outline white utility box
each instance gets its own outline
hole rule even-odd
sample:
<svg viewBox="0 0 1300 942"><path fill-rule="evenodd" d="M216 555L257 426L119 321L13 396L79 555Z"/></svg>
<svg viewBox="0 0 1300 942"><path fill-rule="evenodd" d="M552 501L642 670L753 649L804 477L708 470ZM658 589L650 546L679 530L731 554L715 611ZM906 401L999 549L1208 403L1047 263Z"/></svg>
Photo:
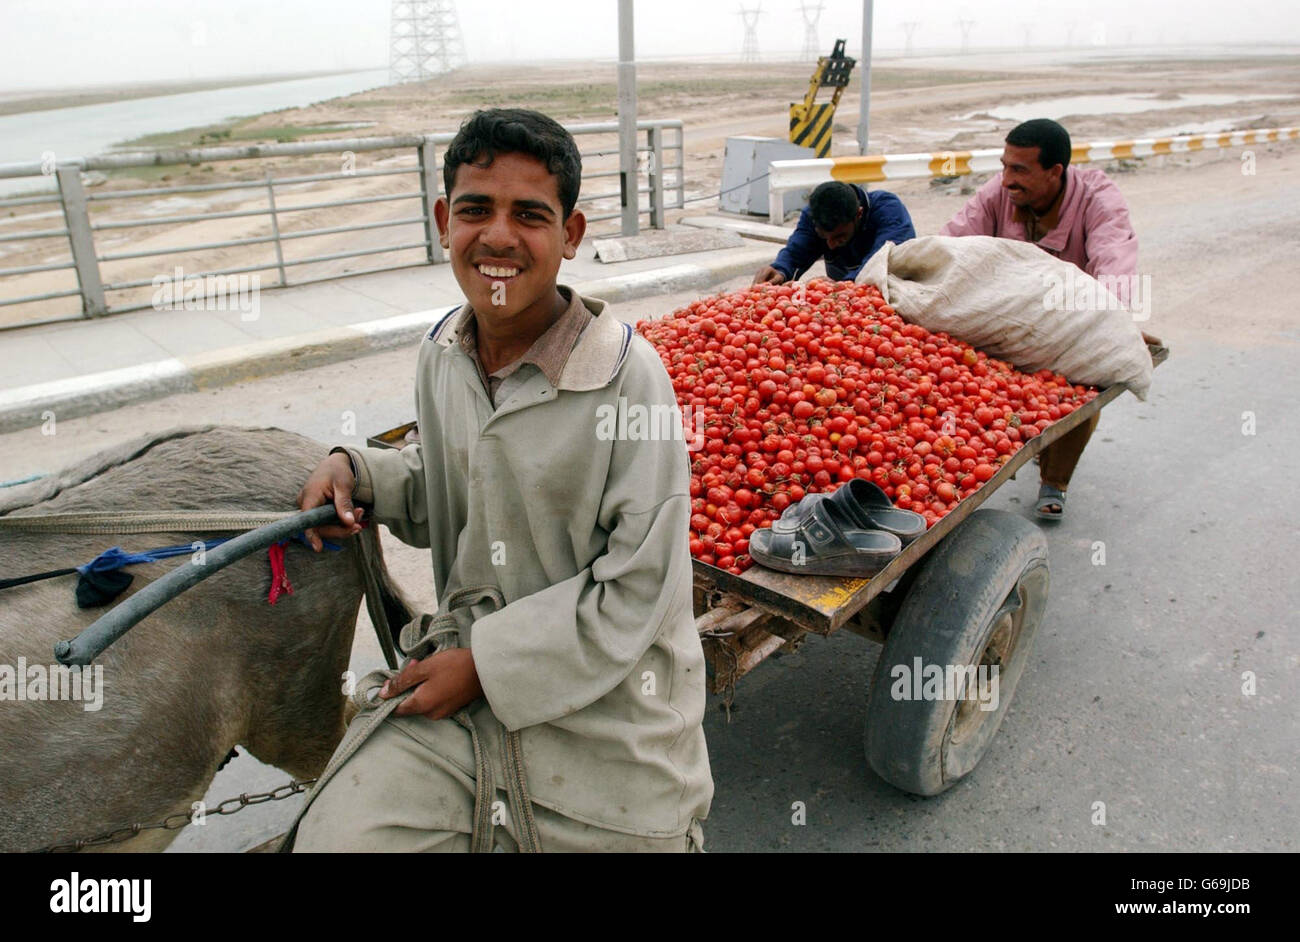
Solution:
<svg viewBox="0 0 1300 942"><path fill-rule="evenodd" d="M724 211L764 216L769 216L768 168L773 160L805 159L817 156L811 148L799 146L778 138L751 136L728 137L726 143L719 208ZM812 187L805 190L790 190L783 193L783 208L786 215L805 206ZM748 186L743 186L747 180L756 181Z"/></svg>

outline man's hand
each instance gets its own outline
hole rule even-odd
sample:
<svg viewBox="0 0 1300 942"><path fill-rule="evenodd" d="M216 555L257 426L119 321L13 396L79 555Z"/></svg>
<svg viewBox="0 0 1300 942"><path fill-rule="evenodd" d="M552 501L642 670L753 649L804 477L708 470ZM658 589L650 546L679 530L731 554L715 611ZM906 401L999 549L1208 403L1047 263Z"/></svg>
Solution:
<svg viewBox="0 0 1300 942"><path fill-rule="evenodd" d="M323 548L322 538L336 540L349 537L361 531L360 519L364 513L364 508L354 508L351 498L355 485L355 481L348 456L341 452L330 455L317 466L297 496L299 510L309 510L332 501L342 525L331 525L305 530L305 537L314 550L318 552Z"/></svg>
<svg viewBox="0 0 1300 942"><path fill-rule="evenodd" d="M389 680L380 691L380 698L389 699L412 687L415 691L393 711L398 715L423 715L435 720L446 718L484 695L478 676L471 651L466 648L453 648L436 653L422 660L413 660L407 663L397 675Z"/></svg>
<svg viewBox="0 0 1300 942"><path fill-rule="evenodd" d="M788 279L784 273L768 264L759 270L754 279L753 284L768 283L778 285L783 283Z"/></svg>

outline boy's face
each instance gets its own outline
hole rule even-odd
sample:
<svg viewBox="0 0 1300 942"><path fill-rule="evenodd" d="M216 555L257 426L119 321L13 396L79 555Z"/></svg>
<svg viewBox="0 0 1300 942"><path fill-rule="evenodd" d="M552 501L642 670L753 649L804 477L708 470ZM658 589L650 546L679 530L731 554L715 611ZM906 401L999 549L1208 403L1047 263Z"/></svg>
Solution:
<svg viewBox="0 0 1300 942"><path fill-rule="evenodd" d="M525 313L551 312L560 260L574 257L585 231L585 216L576 210L564 221L556 179L541 161L523 153L498 153L487 168L466 163L457 168L451 193L434 204L441 245L448 251L455 276L469 303L481 317L504 324Z"/></svg>

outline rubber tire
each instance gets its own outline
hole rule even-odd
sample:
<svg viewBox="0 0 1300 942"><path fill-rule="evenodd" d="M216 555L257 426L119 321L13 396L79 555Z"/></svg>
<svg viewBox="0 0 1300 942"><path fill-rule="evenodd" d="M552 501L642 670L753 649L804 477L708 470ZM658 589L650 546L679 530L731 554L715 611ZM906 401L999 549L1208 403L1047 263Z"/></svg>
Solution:
<svg viewBox="0 0 1300 942"><path fill-rule="evenodd" d="M1028 658L1048 598L1047 540L1040 529L1022 517L994 509L977 510L932 550L895 616L875 671L869 696L864 739L869 764L882 779L905 791L926 797L938 794L955 784L978 764L1005 716ZM1022 581L1026 595L1019 636L998 674L998 708L989 712L962 745L951 745L957 700L896 700L890 695L893 665L913 667L916 656L925 664L956 665L977 664L993 631L995 617Z"/></svg>

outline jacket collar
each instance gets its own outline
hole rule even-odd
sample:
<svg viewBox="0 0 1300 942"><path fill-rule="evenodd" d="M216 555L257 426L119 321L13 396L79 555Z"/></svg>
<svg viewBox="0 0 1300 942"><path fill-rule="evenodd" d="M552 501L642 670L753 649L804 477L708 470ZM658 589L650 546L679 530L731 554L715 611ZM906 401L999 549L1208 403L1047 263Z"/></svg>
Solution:
<svg viewBox="0 0 1300 942"><path fill-rule="evenodd" d="M562 372L555 388L559 390L582 391L602 388L610 383L622 368L631 346L633 327L618 321L605 301L579 295L580 300L594 316L591 324L583 331ZM468 304L464 304L448 313L429 332L426 338L444 348L444 354L466 356L457 343L461 318L467 314Z"/></svg>

